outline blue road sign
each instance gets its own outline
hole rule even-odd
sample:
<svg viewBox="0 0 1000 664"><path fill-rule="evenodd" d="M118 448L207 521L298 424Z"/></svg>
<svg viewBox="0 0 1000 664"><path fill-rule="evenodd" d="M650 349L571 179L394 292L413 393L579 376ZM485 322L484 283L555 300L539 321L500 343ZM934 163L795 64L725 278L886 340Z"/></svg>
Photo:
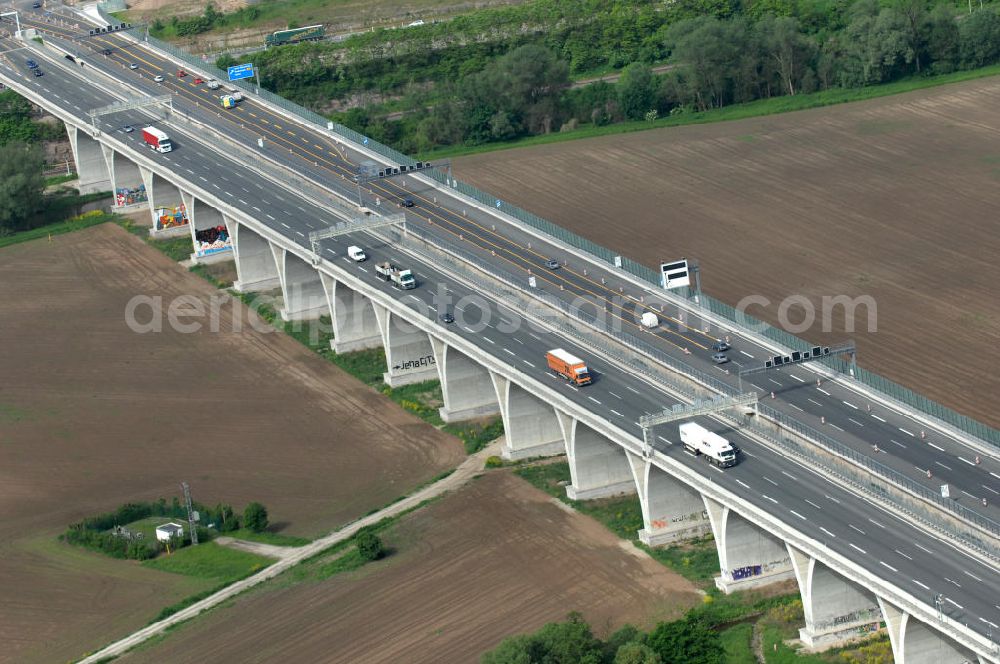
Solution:
<svg viewBox="0 0 1000 664"><path fill-rule="evenodd" d="M364 137L363 141L363 145L368 145L369 141L368 137Z"/></svg>
<svg viewBox="0 0 1000 664"><path fill-rule="evenodd" d="M254 74L253 63L245 63L235 66L231 66L227 68L228 77L230 81L234 81L253 77Z"/></svg>
<svg viewBox="0 0 1000 664"><path fill-rule="evenodd" d="M502 201L498 199L495 203L496 208L500 209L502 205Z"/></svg>

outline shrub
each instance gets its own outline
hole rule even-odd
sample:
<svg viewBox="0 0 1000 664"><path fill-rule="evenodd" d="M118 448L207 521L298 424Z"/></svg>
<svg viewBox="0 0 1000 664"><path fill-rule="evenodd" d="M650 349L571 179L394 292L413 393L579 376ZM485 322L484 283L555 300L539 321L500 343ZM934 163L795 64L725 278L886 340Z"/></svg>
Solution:
<svg viewBox="0 0 1000 664"><path fill-rule="evenodd" d="M485 462L485 468L497 468L503 466L503 460L498 456L493 455L488 457Z"/></svg>
<svg viewBox="0 0 1000 664"><path fill-rule="evenodd" d="M381 539L375 534L366 530L360 530L355 537L355 542L359 553L364 560L369 561L379 560L384 554L384 548Z"/></svg>
<svg viewBox="0 0 1000 664"><path fill-rule="evenodd" d="M266 508L261 504L257 502L251 502L246 507L244 511L243 523L244 527L254 532L263 532L268 526L268 514Z"/></svg>

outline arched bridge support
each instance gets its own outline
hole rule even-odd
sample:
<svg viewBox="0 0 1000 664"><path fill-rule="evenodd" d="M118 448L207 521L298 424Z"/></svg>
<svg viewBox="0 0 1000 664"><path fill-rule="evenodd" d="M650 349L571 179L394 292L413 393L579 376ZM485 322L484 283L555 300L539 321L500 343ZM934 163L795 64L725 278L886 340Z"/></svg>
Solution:
<svg viewBox="0 0 1000 664"><path fill-rule="evenodd" d="M280 282L277 266L270 242L248 227L233 221L228 226L232 239L238 279L233 286L239 292L256 292L270 290L280 286Z"/></svg>
<svg viewBox="0 0 1000 664"><path fill-rule="evenodd" d="M313 265L286 249L279 249L275 247L275 261L278 268L279 280L282 289L283 305L278 312L284 321L316 319L329 312L328 303L321 280L320 273Z"/></svg>
<svg viewBox="0 0 1000 664"><path fill-rule="evenodd" d="M560 422L563 428L572 482L566 489L568 498L575 500L586 500L636 492L636 487L633 472L625 451L622 447L580 421L560 413Z"/></svg>
<svg viewBox="0 0 1000 664"><path fill-rule="evenodd" d="M889 635L895 664L950 664L985 663L987 660L965 650L951 640L914 617L906 611L879 597L878 601Z"/></svg>
<svg viewBox="0 0 1000 664"><path fill-rule="evenodd" d="M387 370L383 375L384 382L391 387L398 387L439 378L436 362L428 333L411 324L399 316L380 306L373 306L385 349Z"/></svg>
<svg viewBox="0 0 1000 664"><path fill-rule="evenodd" d="M726 506L719 504L707 496L703 497L719 555L721 574L715 580L717 587L727 594L735 591L794 578L794 573L789 555L783 541L747 520Z"/></svg>
<svg viewBox="0 0 1000 664"><path fill-rule="evenodd" d="M334 338L331 342L331 348L339 354L383 346L383 340L375 310L375 305L369 298L325 273L321 272L320 276L323 289L328 302L332 324Z"/></svg>
<svg viewBox="0 0 1000 664"><path fill-rule="evenodd" d="M556 409L500 374L491 374L492 380L504 425L505 437L501 455L507 459L512 460L561 454L566 450L562 430Z"/></svg>
<svg viewBox="0 0 1000 664"><path fill-rule="evenodd" d="M851 581L835 573L821 562L786 543L786 546L799 588L805 617L805 627L799 630L800 640L810 651L820 651L866 637L880 628L882 613L875 595Z"/></svg>
<svg viewBox="0 0 1000 664"><path fill-rule="evenodd" d="M650 546L657 546L698 537L712 532L701 494L656 466L651 461L633 453L628 453L628 458L642 508L644 527L638 534L641 541Z"/></svg>
<svg viewBox="0 0 1000 664"><path fill-rule="evenodd" d="M446 342L430 337L442 390L444 405L438 410L444 422L454 422L485 417L499 413L500 407L490 374L486 368L450 346Z"/></svg>
<svg viewBox="0 0 1000 664"><path fill-rule="evenodd" d="M83 194L105 191L109 191L113 188L109 171L100 142L89 134L86 130L79 129L76 125L66 124L67 134L76 166L78 177L77 189Z"/></svg>

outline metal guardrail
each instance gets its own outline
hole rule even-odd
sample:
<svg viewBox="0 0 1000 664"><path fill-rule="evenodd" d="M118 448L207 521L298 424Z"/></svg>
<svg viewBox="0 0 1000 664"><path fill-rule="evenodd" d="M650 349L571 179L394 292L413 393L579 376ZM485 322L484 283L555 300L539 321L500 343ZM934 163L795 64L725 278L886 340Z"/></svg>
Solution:
<svg viewBox="0 0 1000 664"><path fill-rule="evenodd" d="M445 238L410 226L406 233L392 233L392 241L420 253L409 236L415 237L460 260L449 262L448 269L515 311L529 310L533 298L571 318L576 317L599 334L561 320L545 320L562 334L585 346L598 349L600 353L676 393L691 399L703 398L710 392L699 392L693 382L712 392L734 397L738 391L722 381L678 359L650 348L634 335L609 329L599 320L571 307L562 299L543 290L531 289L529 297L518 285L524 279L495 266L483 263L479 257ZM892 469L856 451L827 435L761 403L757 411L779 430L793 433L818 445L830 455L851 462L833 466L813 449L786 435L776 435L772 427L750 419L722 418L736 428L745 428L770 441L773 445L854 487L921 521L940 533L963 542L995 560L1000 560L1000 549L995 541L989 541L979 532L943 518L940 512L919 501L926 501L996 536L1000 536L1000 524L953 501L948 500ZM910 492L917 500L903 502L898 495L888 493L886 487L874 482L872 476ZM606 343L607 335L655 361L651 363ZM487 281L459 261L471 264L506 287ZM665 365L685 378L672 376L659 365Z"/></svg>
<svg viewBox="0 0 1000 664"><path fill-rule="evenodd" d="M1000 431L940 404L873 372L859 368L852 378L843 363L823 360L824 365L839 373L845 381L854 380L872 389L885 394L898 403L917 410L945 424L983 440L990 445L1000 449ZM483 204L500 211L539 231L590 255L597 260L613 266L617 253L464 182L447 182L447 175L431 169L423 172L439 182ZM293 114L321 131L331 131L386 158L393 163L415 165L414 159L342 125L330 122L327 118L246 81L227 83L254 94ZM789 350L806 350L815 345L757 319L705 294L701 294L700 299L703 308L741 327L748 327ZM227 75L211 63L134 28L131 32L137 38L179 59L208 72L222 81L227 81ZM626 257L622 257L622 270L653 288L659 288L659 272ZM115 20L101 12L110 23Z"/></svg>

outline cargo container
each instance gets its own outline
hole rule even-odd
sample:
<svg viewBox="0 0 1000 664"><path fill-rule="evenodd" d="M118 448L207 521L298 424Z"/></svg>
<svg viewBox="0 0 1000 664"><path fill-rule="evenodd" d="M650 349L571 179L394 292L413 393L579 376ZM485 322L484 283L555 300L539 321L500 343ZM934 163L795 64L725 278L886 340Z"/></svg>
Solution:
<svg viewBox="0 0 1000 664"><path fill-rule="evenodd" d="M163 130L150 126L142 128L141 133L144 142L151 148L161 153L172 152L172 145L169 137Z"/></svg>
<svg viewBox="0 0 1000 664"><path fill-rule="evenodd" d="M729 441L694 422L686 422L679 425L680 438L685 450L696 456L703 455L718 466L722 468L727 468L733 466L737 463L737 449Z"/></svg>
<svg viewBox="0 0 1000 664"><path fill-rule="evenodd" d="M576 357L563 349L559 348L546 352L547 366L559 376L580 386L590 384L592 380L586 363L581 359Z"/></svg>

